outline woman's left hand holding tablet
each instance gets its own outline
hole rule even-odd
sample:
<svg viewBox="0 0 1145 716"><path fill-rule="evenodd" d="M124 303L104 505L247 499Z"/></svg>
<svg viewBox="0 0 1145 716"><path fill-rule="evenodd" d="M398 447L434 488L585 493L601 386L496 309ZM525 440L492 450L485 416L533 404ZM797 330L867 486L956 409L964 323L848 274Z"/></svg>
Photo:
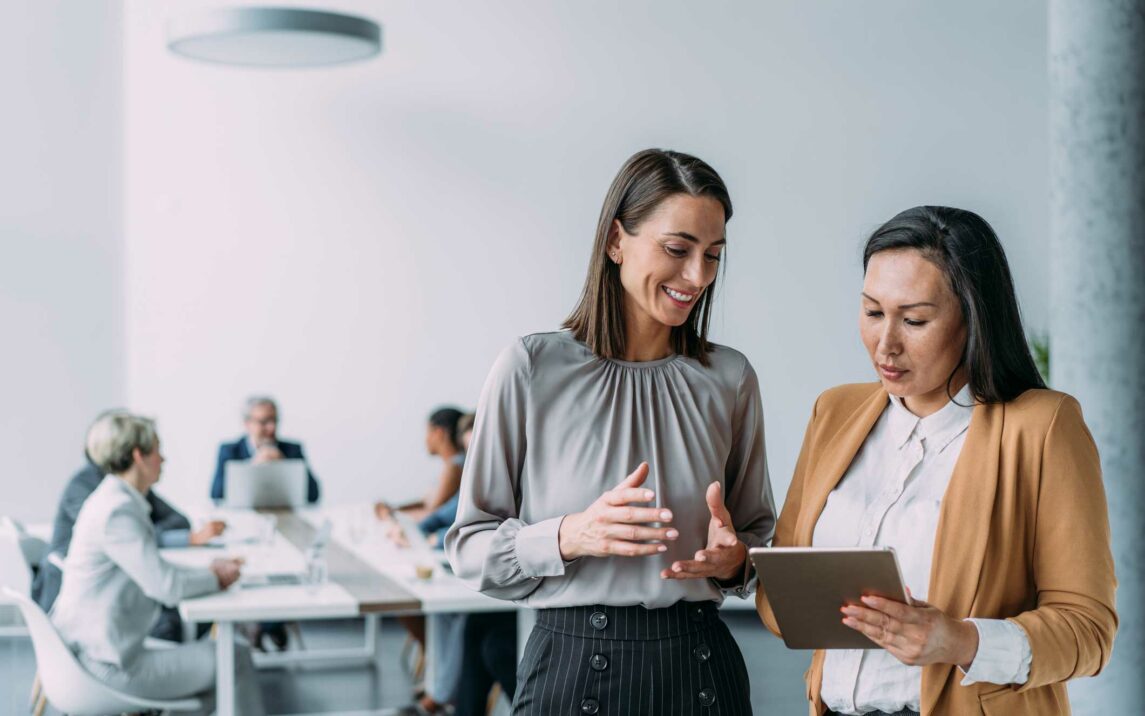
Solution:
<svg viewBox="0 0 1145 716"><path fill-rule="evenodd" d="M665 579L687 579L710 578L725 581L732 579L742 572L747 555L747 549L736 533L729 513L723 499L722 485L716 481L709 485L705 498L711 515L709 522L707 546L696 552L693 560L676 561L669 568L662 571L660 576Z"/></svg>
<svg viewBox="0 0 1145 716"><path fill-rule="evenodd" d="M976 655L978 644L978 629L971 623L950 617L937 608L925 602L912 598L910 605L874 596L864 596L861 605L848 605L841 608L844 624L862 633L906 665L923 665L936 663L955 664L968 671Z"/></svg>

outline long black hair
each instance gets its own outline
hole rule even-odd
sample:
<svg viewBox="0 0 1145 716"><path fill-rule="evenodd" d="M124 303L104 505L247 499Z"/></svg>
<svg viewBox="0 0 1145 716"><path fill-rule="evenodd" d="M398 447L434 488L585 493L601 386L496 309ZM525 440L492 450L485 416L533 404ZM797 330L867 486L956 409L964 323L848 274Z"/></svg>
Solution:
<svg viewBox="0 0 1145 716"><path fill-rule="evenodd" d="M901 212L877 229L867 241L863 256L864 274L873 255L886 250L915 249L941 270L958 300L967 330L967 342L961 361L947 381L948 396L955 372L964 365L967 370L970 392L979 403L1009 402L1029 389L1046 387L1037 369L1026 340L1011 274L1001 243L991 226L977 214L966 210L937 206L919 206Z"/></svg>
<svg viewBox="0 0 1145 716"><path fill-rule="evenodd" d="M463 449L460 440L461 435L458 429L458 424L464 413L455 407L448 406L439 408L433 411L429 417L428 421L430 425L437 427L443 428L449 436L452 445L459 451Z"/></svg>

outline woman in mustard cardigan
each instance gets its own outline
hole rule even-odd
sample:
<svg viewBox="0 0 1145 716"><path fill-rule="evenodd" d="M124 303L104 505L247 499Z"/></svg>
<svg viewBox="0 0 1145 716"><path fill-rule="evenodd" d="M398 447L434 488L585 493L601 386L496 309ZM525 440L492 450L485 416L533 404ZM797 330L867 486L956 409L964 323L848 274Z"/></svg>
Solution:
<svg viewBox="0 0 1145 716"><path fill-rule="evenodd" d="M1098 673L1109 659L1117 623L1107 509L1097 451L1076 399L1045 388L1030 356L1005 255L992 227L972 212L942 207L915 207L894 217L871 236L865 248L859 331L880 382L833 387L817 399L774 539L774 546L893 547L897 552L912 605L865 596L860 605L841 606L840 619L878 644L882 649L816 651L806 677L811 714L965 715L1069 714L1066 680ZM779 633L763 591L756 598L764 624Z"/></svg>

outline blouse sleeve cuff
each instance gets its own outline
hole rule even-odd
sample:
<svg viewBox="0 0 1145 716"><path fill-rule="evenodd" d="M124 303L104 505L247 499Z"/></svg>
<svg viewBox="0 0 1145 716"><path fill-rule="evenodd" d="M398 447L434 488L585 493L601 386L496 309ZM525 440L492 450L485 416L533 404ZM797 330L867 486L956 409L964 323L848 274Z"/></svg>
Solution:
<svg viewBox="0 0 1145 716"><path fill-rule="evenodd" d="M978 650L969 670L965 671L961 684L965 686L979 682L999 684L1022 684L1027 681L1032 657L1032 653L1028 638L1023 630L1011 621L998 619L966 619L978 629L979 641Z"/></svg>
<svg viewBox="0 0 1145 716"><path fill-rule="evenodd" d="M516 559L523 575L535 579L564 575L566 563L561 558L558 535L563 516L520 527L515 538Z"/></svg>

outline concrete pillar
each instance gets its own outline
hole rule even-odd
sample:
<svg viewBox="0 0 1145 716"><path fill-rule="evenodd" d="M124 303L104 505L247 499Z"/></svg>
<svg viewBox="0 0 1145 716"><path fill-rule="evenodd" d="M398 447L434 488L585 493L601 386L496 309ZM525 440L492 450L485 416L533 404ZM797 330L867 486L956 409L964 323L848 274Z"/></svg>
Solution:
<svg viewBox="0 0 1145 716"><path fill-rule="evenodd" d="M1121 624L1110 666L1100 677L1071 682L1071 699L1075 714L1143 713L1145 706L1145 459L1145 0L1051 0L1049 7L1050 113L1050 287L1051 386L1078 397L1100 451L1112 523L1115 562L1120 583L1117 598ZM1086 525L1063 525L1063 529L1086 529Z"/></svg>

